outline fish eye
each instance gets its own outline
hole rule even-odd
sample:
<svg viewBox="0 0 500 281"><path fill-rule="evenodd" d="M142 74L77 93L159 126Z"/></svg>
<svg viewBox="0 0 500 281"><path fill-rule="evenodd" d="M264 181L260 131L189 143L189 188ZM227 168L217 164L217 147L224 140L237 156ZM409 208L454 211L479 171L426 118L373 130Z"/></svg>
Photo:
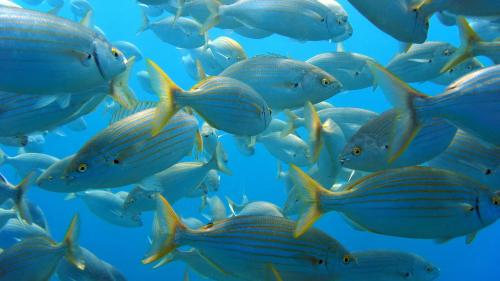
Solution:
<svg viewBox="0 0 500 281"><path fill-rule="evenodd" d="M320 20L321 22L325 22L325 18L321 18Z"/></svg>
<svg viewBox="0 0 500 281"><path fill-rule="evenodd" d="M468 70L472 70L472 66L471 65L467 65L469 66L466 66L467 71Z"/></svg>
<svg viewBox="0 0 500 281"><path fill-rule="evenodd" d="M411 276L411 272L406 272L402 275L406 278L410 278Z"/></svg>
<svg viewBox="0 0 500 281"><path fill-rule="evenodd" d="M500 204L500 198L496 196L492 198L492 202L495 206L499 206Z"/></svg>
<svg viewBox="0 0 500 281"><path fill-rule="evenodd" d="M322 264L324 263L323 259L319 259L317 262L317 264L321 265Z"/></svg>
<svg viewBox="0 0 500 281"><path fill-rule="evenodd" d="M111 49L112 55L116 58L118 58L120 54L118 50L119 49L113 48Z"/></svg>
<svg viewBox="0 0 500 281"><path fill-rule="evenodd" d="M298 83L294 83L293 86L295 88L297 88L301 85Z"/></svg>
<svg viewBox="0 0 500 281"><path fill-rule="evenodd" d="M359 70L358 72L357 70L354 74L356 75L354 76L359 76L360 74Z"/></svg>
<svg viewBox="0 0 500 281"><path fill-rule="evenodd" d="M324 77L321 81L321 83L323 86L327 86L331 84L331 81L329 79L325 78Z"/></svg>
<svg viewBox="0 0 500 281"><path fill-rule="evenodd" d="M485 175L490 175L491 173L491 169L487 169L486 168Z"/></svg>
<svg viewBox="0 0 500 281"><path fill-rule="evenodd" d="M356 156L358 156L362 153L362 149L361 148L356 146L356 148L355 146L352 150L352 154Z"/></svg>
<svg viewBox="0 0 500 281"><path fill-rule="evenodd" d="M445 49L443 52L443 55L447 56L451 55L451 51L449 49Z"/></svg>
<svg viewBox="0 0 500 281"><path fill-rule="evenodd" d="M349 255L345 255L342 260L344 264L349 264L352 260L351 256Z"/></svg>
<svg viewBox="0 0 500 281"><path fill-rule="evenodd" d="M434 271L435 270L431 267L427 267L426 270L426 271L430 273Z"/></svg>
<svg viewBox="0 0 500 281"><path fill-rule="evenodd" d="M83 163L79 165L78 168L78 172L82 173L86 172L88 167L87 164Z"/></svg>
<svg viewBox="0 0 500 281"><path fill-rule="evenodd" d="M89 53L87 56L88 61L89 60L92 59L92 54Z"/></svg>
<svg viewBox="0 0 500 281"><path fill-rule="evenodd" d="M48 176L48 180L51 181L53 180L53 176Z"/></svg>
<svg viewBox="0 0 500 281"><path fill-rule="evenodd" d="M118 159L114 159L113 162L115 164L120 164L120 160Z"/></svg>

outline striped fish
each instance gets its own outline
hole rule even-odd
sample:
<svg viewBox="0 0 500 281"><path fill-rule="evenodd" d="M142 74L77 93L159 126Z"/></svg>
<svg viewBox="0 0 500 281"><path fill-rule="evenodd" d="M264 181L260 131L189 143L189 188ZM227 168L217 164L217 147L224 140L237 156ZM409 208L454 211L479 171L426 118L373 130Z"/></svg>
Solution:
<svg viewBox="0 0 500 281"><path fill-rule="evenodd" d="M484 68L466 75L449 86L442 94L431 97L419 92L408 85L379 65L369 64L378 84L390 102L395 106L399 119L395 127L395 138L391 153L391 161L397 159L408 147L421 129L433 118L443 118L467 133L493 145L500 146L500 131L492 129L500 124L500 114L498 114L500 107L500 65Z"/></svg>
<svg viewBox="0 0 500 281"><path fill-rule="evenodd" d="M195 117L181 112L177 113L161 131L155 136L151 135L155 114L155 109L147 109L114 123L89 140L71 159L64 159L53 165L43 174L38 178L38 184L45 189L58 192L75 192L90 189L98 189L116 187L134 183L163 170L175 164L193 149L198 128L198 123Z"/></svg>
<svg viewBox="0 0 500 281"><path fill-rule="evenodd" d="M26 95L4 92L0 92L0 136L18 136L27 135L39 131L51 130L91 112L105 98L109 87L105 84L94 89L83 91L77 94L72 94L68 105L63 108L55 102L45 105L40 103L40 96L34 95Z"/></svg>
<svg viewBox="0 0 500 281"><path fill-rule="evenodd" d="M158 107L153 134L157 133L171 117L174 113L184 107L189 107L195 110L208 123L215 128L220 129L232 134L246 136L253 136L259 134L267 128L271 119L271 110L259 94L246 84L231 78L223 77L213 77L203 80L188 91L183 90L173 82L161 68L149 59L148 61L148 70L150 74L151 83L154 90L159 95L161 100Z"/></svg>
<svg viewBox="0 0 500 281"><path fill-rule="evenodd" d="M121 75L131 67L121 52L112 46L102 35L90 28L60 17L27 9L0 7L0 68L0 72L5 74L0 77L1 90L3 91L34 95L57 95L82 91L106 83L112 83L110 95L117 97L123 93L130 94L126 81L128 77Z"/></svg>
<svg viewBox="0 0 500 281"><path fill-rule="evenodd" d="M464 132L459 130L449 147L441 154L427 162L428 166L451 170L474 178L494 189L500 189L500 147L490 147L483 145L480 141Z"/></svg>
<svg viewBox="0 0 500 281"><path fill-rule="evenodd" d="M478 231L495 222L500 216L500 194L470 178L450 171L426 167L409 167L380 171L364 177L346 186L343 191L335 192L324 188L295 166L292 166L292 178L296 184L301 207L301 213L295 234L300 235L306 230L324 213L331 211L338 211L361 228L374 233L403 237L413 238L446 240L466 235L468 244L472 241Z"/></svg>
<svg viewBox="0 0 500 281"><path fill-rule="evenodd" d="M219 76L229 77L242 81L257 91L271 108L277 111L285 109L292 109L304 106L305 102L308 101L315 103L321 102L333 96L342 90L342 84L331 75L318 67L308 63L294 60L288 58L275 55L261 55L237 63L232 65L223 71Z"/></svg>
<svg viewBox="0 0 500 281"><path fill-rule="evenodd" d="M423 281L429 281L436 280L440 274L440 269L435 266L431 263L423 258L414 254L396 251L376 250L353 252L351 253L355 258L356 262L353 267L346 275L336 280L341 281L404 281L408 280Z"/></svg>
<svg viewBox="0 0 500 281"><path fill-rule="evenodd" d="M0 165L4 165L4 164L12 166L20 177L23 178L27 176L33 172L37 176L51 165L58 161L59 159L50 155L41 153L24 153L11 157L7 156L0 148Z"/></svg>
<svg viewBox="0 0 500 281"><path fill-rule="evenodd" d="M356 134L352 137L344 148L339 158L343 166L354 170L371 171L378 171L384 169L418 165L427 161L435 157L447 149L454 137L457 130L455 126L442 119L435 119L427 121L408 147L395 161L390 161L390 149L393 145L394 141L394 128L397 121L397 111L390 110L362 126Z"/></svg>
<svg viewBox="0 0 500 281"><path fill-rule="evenodd" d="M166 199L160 197L158 204L158 212L155 218L153 230L153 242L149 257L143 260L144 264L159 260L177 248L184 246L190 246L198 250L213 267L227 275L246 280L333 280L337 276L350 268L354 262L348 251L336 240L319 230L313 228L299 238L293 238L294 222L286 218L271 216L237 216L209 225L197 230L191 229L184 225Z"/></svg>
<svg viewBox="0 0 500 281"><path fill-rule="evenodd" d="M65 235L63 242L58 243L47 237L37 237L24 240L3 251L0 255L0 280L5 281L13 280L20 281L43 281L50 280L60 261L65 257L78 268L82 271L86 266L76 258L78 247L75 240L78 235L78 216L75 216L72 221Z"/></svg>
<svg viewBox="0 0 500 281"><path fill-rule="evenodd" d="M136 106L132 108L128 108L120 107L115 110L114 111L111 116L111 118L109 124L112 124L125 118L132 115L142 111L145 110L157 107L158 103L157 102L149 101L140 101Z"/></svg>

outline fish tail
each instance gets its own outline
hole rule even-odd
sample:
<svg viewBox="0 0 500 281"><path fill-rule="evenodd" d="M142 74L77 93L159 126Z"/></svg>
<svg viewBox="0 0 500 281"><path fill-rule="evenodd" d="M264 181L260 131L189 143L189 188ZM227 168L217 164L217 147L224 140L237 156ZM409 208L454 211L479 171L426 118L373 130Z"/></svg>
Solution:
<svg viewBox="0 0 500 281"><path fill-rule="evenodd" d="M299 209L299 218L294 233L294 237L298 237L305 233L315 222L322 214L320 199L321 195L328 192L325 188L315 181L299 168L295 165L291 165L290 174L295 186L294 190L301 205Z"/></svg>
<svg viewBox="0 0 500 281"><path fill-rule="evenodd" d="M182 222L179 216L175 212L168 201L161 195L159 195L157 201L158 207L153 224L153 236L152 247L148 257L142 260L143 264L148 264L162 259L173 251L179 246L176 237L177 232L182 231L188 231L187 227Z"/></svg>
<svg viewBox="0 0 500 281"><path fill-rule="evenodd" d="M460 46L451 57L450 59L440 71L440 73L444 73L453 68L459 64L470 58L474 56L473 51L475 45L482 40L479 36L471 27L467 21L464 17L457 17L457 25L459 29L460 35L461 44Z"/></svg>
<svg viewBox="0 0 500 281"><path fill-rule="evenodd" d="M309 133L309 139L308 139L310 146L312 149L312 156L311 163L315 163L318 160L320 151L321 151L323 143L322 138L322 125L320 119L316 110L312 103L308 101L304 107L304 116L306 127Z"/></svg>
<svg viewBox="0 0 500 281"><path fill-rule="evenodd" d="M393 129L394 139L392 144L390 144L389 163L393 162L401 156L406 150L420 130L422 126L420 118L417 114L417 110L415 104L416 100L423 101L427 100L429 97L413 88L383 67L373 62L368 62L368 65L374 77L375 83L380 86L385 96L394 107L397 113L396 121Z"/></svg>
<svg viewBox="0 0 500 281"><path fill-rule="evenodd" d="M182 89L178 86L175 83L159 66L151 60L148 59L147 62L148 71L150 76L150 80L151 86L155 92L160 98L160 101L157 107L155 115L152 134L157 135L161 130L168 122L172 117L180 108L176 105L175 98L175 93L182 92Z"/></svg>
<svg viewBox="0 0 500 281"><path fill-rule="evenodd" d="M284 112L287 118L286 125L282 130L280 135L282 136L280 137L284 137L290 134L294 133L294 132L296 129L296 121L299 117L294 113L288 109L284 111Z"/></svg>
<svg viewBox="0 0 500 281"><path fill-rule="evenodd" d="M79 269L81 270L85 270L85 265L82 260L78 257L79 255L79 247L76 241L78 237L79 233L79 215L75 214L68 228L63 241L61 245L67 247L66 258L69 262Z"/></svg>
<svg viewBox="0 0 500 281"><path fill-rule="evenodd" d="M128 83L133 66L135 62L135 57L132 57L127 60L126 66L126 70L113 79L111 86L111 92L110 94L113 99L122 106L128 109L132 109L133 107L137 106L138 102L137 98L133 90L129 87Z"/></svg>
<svg viewBox="0 0 500 281"><path fill-rule="evenodd" d="M203 25L200 30L200 34L204 34L213 27L217 25L220 21L220 6L222 5L220 1L218 0L208 0L205 2L210 14L209 16Z"/></svg>
<svg viewBox="0 0 500 281"><path fill-rule="evenodd" d="M150 28L150 22L148 17L145 11L141 9L142 10L141 14L142 18L142 22L141 26L137 32L136 35L139 35ZM177 19L178 18L174 19L177 20Z"/></svg>
<svg viewBox="0 0 500 281"><path fill-rule="evenodd" d="M29 208L27 204L25 199L25 195L34 175L34 173L30 173L15 187L16 191L16 195L14 199L15 208L17 211L18 216L21 221L24 221L30 224L32 223L32 219Z"/></svg>
<svg viewBox="0 0 500 281"><path fill-rule="evenodd" d="M215 150L211 160L210 161L212 166L213 166L219 171L224 173L228 175L232 174L231 170L228 168L225 162L225 154L221 143L219 142L218 142Z"/></svg>
<svg viewBox="0 0 500 281"><path fill-rule="evenodd" d="M247 197L245 196L244 196L241 204L239 204L233 201L230 197L227 196L225 197L232 215L235 216L247 205L248 201Z"/></svg>

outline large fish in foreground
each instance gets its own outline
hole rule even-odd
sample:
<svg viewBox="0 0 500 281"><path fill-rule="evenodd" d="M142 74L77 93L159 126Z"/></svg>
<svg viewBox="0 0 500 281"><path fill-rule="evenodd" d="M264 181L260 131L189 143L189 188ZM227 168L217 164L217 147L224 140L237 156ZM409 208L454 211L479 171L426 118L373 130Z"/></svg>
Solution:
<svg viewBox="0 0 500 281"><path fill-rule="evenodd" d="M500 122L500 82L498 78L500 74L500 65L493 66L481 69L465 76L448 86L444 93L434 96L428 96L411 87L379 65L369 64L376 81L383 91L385 95L395 108L399 119L395 126L394 131L396 139L391 150L391 161L397 159L408 147L425 125L434 118L443 118L460 129L490 145L500 146L500 131L495 129Z"/></svg>
<svg viewBox="0 0 500 281"><path fill-rule="evenodd" d="M38 185L45 189L58 192L76 192L89 189L117 187L137 182L146 177L161 171L176 163L185 156L192 151L198 129L198 123L195 117L181 112L177 113L161 131L155 136L151 135L155 113L155 109L148 109L130 116L110 125L87 142L74 156L61 160L50 167L38 179Z"/></svg>
<svg viewBox="0 0 500 281"><path fill-rule="evenodd" d="M409 167L380 171L364 177L343 187L341 191L331 191L321 186L296 166L292 166L292 178L296 185L295 191L299 194L293 201L288 200L287 205L292 204L299 205L301 210L295 234L300 237L322 214L332 211L340 212L350 221L359 228L375 233L402 237L422 239L433 239L444 241L461 236L467 236L467 242L471 243L477 232L495 222L500 216L500 193L495 191L471 178L446 170L424 167Z"/></svg>
<svg viewBox="0 0 500 281"><path fill-rule="evenodd" d="M122 97L131 95L123 74L127 69L127 60L120 51L112 46L105 37L92 29L85 26L60 17L27 9L0 7L0 39L0 72L4 74L0 76L0 90L15 93L35 95L50 95L63 99L67 93L79 92L106 83L111 83L110 94L119 100L125 102Z"/></svg>
<svg viewBox="0 0 500 281"><path fill-rule="evenodd" d="M198 250L215 269L223 273L245 280L333 280L345 273L352 267L355 262L350 254L339 242L317 229L311 229L299 238L293 238L294 222L285 218L270 216L238 216L208 225L203 228L195 230L185 226L167 201L162 196L158 203L158 213L155 219L153 230L153 244L148 257L142 261L148 263L160 260L179 247L190 246Z"/></svg>

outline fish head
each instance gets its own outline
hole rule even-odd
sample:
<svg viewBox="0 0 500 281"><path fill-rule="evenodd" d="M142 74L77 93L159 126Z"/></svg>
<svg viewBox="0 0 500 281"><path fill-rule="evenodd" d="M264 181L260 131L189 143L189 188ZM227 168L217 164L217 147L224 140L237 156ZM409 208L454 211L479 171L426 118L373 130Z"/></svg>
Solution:
<svg viewBox="0 0 500 281"><path fill-rule="evenodd" d="M337 241L333 241L328 245L325 265L327 270L331 275L335 276L342 275L346 273L356 265L356 261L354 256L341 245Z"/></svg>
<svg viewBox="0 0 500 281"><path fill-rule="evenodd" d="M372 171L381 169L380 164L382 159L387 159L389 154L389 145L383 143L375 137L369 134L358 133L353 136L345 146L342 151L339 158L342 166L350 169Z"/></svg>
<svg viewBox="0 0 500 281"><path fill-rule="evenodd" d="M56 192L73 192L68 184L68 178L65 174L66 169L73 158L73 156L70 156L58 161L53 164L47 169L37 178L36 183L40 188L51 191Z"/></svg>
<svg viewBox="0 0 500 281"><path fill-rule="evenodd" d="M220 184L220 176L217 170L210 170L204 180L202 184L204 184L206 187L208 192L217 192L219 188Z"/></svg>
<svg viewBox="0 0 500 281"><path fill-rule="evenodd" d="M478 209L480 210L481 214L482 221L486 224L492 223L493 222L500 218L500 190L493 192L485 192L482 197L484 198L479 198L479 204Z"/></svg>
<svg viewBox="0 0 500 281"><path fill-rule="evenodd" d="M343 90L343 84L334 77L328 73L317 67L313 67L304 72L299 83L304 91L310 95L309 99L312 103L316 103L325 100L338 93Z"/></svg>
<svg viewBox="0 0 500 281"><path fill-rule="evenodd" d="M127 60L124 55L120 50L113 46L103 39L98 38L94 43L94 54L97 66L99 70L101 75L105 80L110 81L118 75L124 72L126 69Z"/></svg>
<svg viewBox="0 0 500 281"><path fill-rule="evenodd" d="M412 261L411 267L406 271L402 271L402 280L415 280L430 281L438 279L440 275L440 269L431 263L420 257L416 257Z"/></svg>
<svg viewBox="0 0 500 281"><path fill-rule="evenodd" d="M136 186L133 190L129 192L129 193L124 201L123 208L125 210L135 210L142 209L142 206L156 206L157 192L153 191L145 190L139 186Z"/></svg>

